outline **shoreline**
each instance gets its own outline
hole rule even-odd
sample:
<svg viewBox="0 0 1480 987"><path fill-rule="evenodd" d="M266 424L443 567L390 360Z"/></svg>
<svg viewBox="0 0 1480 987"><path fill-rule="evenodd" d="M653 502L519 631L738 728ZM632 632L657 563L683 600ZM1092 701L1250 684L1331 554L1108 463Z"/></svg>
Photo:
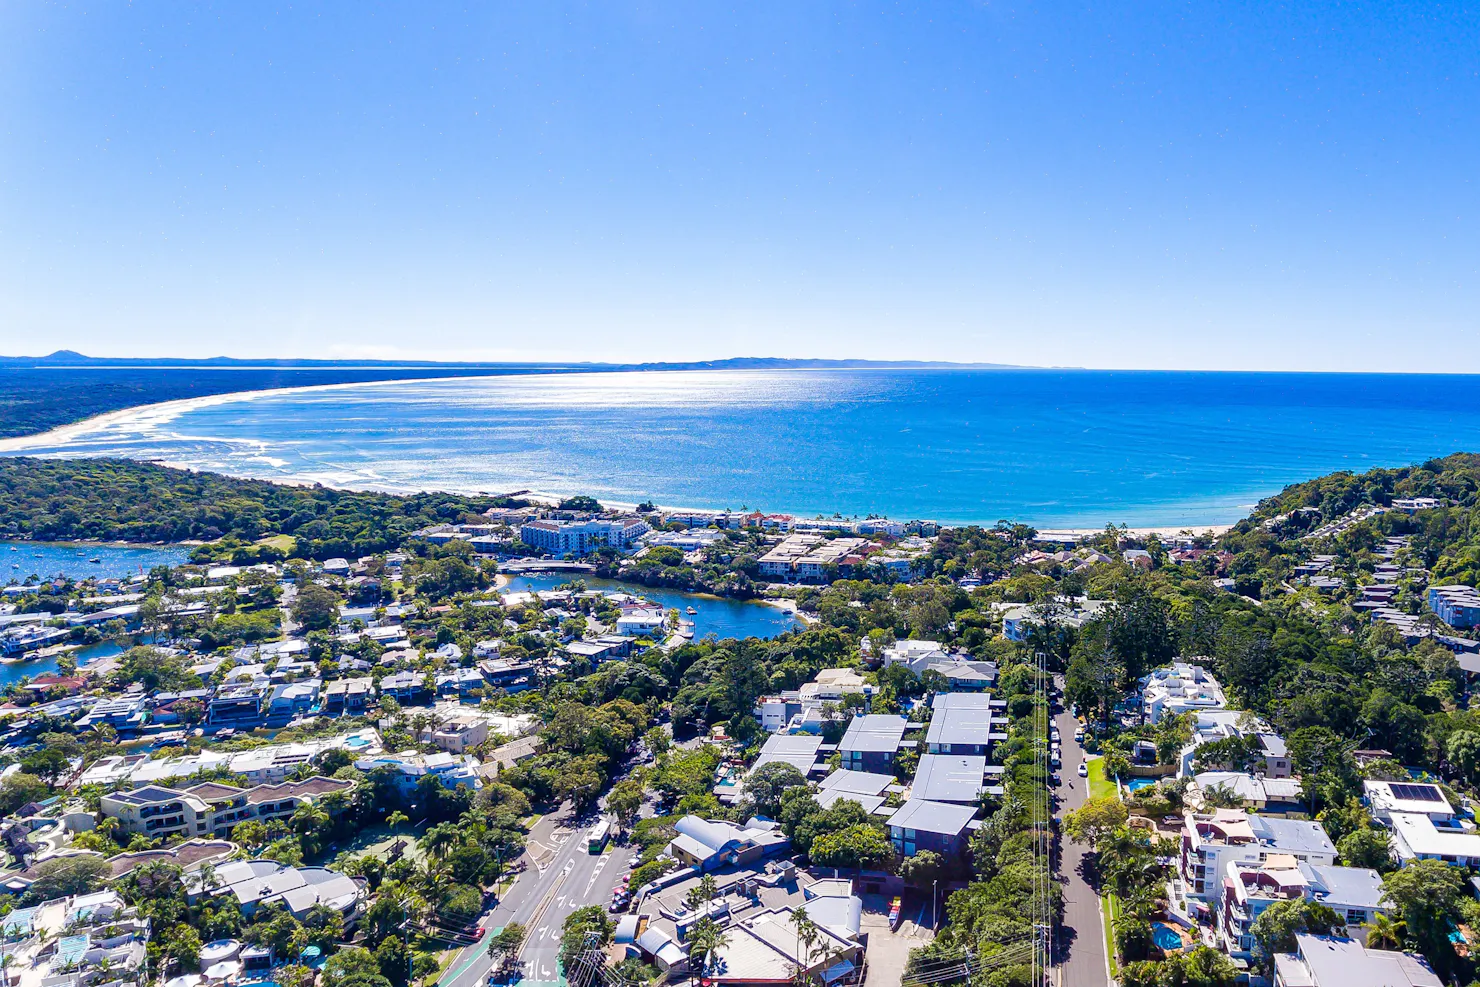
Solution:
<svg viewBox="0 0 1480 987"><path fill-rule="evenodd" d="M23 456L35 449L68 444L86 436L103 433L116 426L128 424L143 430L158 427L196 410L281 396L339 391L343 389L446 382L446 377L417 377L268 388L220 393L131 406L31 435L0 439L0 456ZM274 477L220 473L233 478L270 483L286 487L320 485L334 489L367 491L403 496L437 492L473 496L510 496L508 492L456 487L416 487L379 483L327 483L320 479L290 476ZM1221 535L1249 515L1254 505L1240 505L1241 515L1229 521L1164 524L1125 525L1124 532L1132 537L1173 536L1184 533ZM1030 518L1014 518L1009 520L1038 528L1039 534L1081 538L1101 533L1106 526L1086 527L1047 525ZM583 372L559 370L524 376L554 377L644 373L706 373L701 370L634 370ZM519 497L538 503L553 503L585 492L562 493L520 488ZM222 472L158 459L136 459L132 460L192 472ZM660 511L718 511L722 509L706 505L662 504ZM955 520L938 522L941 527L991 527L996 521ZM831 517L828 511L810 512L777 510L803 520ZM46 454L47 459L77 459L96 458L75 451ZM603 505L626 511L634 510L637 503L618 500L602 500ZM492 374L455 378L462 381L500 379L507 375Z"/></svg>

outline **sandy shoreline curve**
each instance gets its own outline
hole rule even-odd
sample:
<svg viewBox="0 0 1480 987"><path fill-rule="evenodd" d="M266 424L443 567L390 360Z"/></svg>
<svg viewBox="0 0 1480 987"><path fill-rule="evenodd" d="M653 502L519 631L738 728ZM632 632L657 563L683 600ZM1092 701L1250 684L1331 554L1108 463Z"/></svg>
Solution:
<svg viewBox="0 0 1480 987"><path fill-rule="evenodd" d="M105 413L36 434L0 439L0 454L8 454L71 441L79 437L105 430L112 426L138 420L166 422L194 410L226 404L252 401L268 397L328 391L350 388L439 382L450 379L445 377L424 378L356 381L239 391L137 405ZM484 380L515 376L506 373L454 378L458 380ZM569 372L556 372L551 374L533 374L517 376L566 376Z"/></svg>
<svg viewBox="0 0 1480 987"><path fill-rule="evenodd" d="M370 381L354 381L238 391L138 405L104 413L37 434L0 439L0 455L19 455L34 449L60 445L125 424L159 425L199 409L289 395L335 391L343 389L446 382L448 377L410 377ZM1120 530L1133 537L1171 537L1187 533L1218 536L1232 529L1236 522L1225 523L1146 526L1129 526ZM490 374L454 378L460 381L519 379L642 373L701 373L706 371L556 371L533 374ZM1083 539L1104 532L1105 528L1039 528L1039 536ZM332 485L344 489L362 489L402 495L431 492L433 488L403 488L397 485ZM520 489L517 494L535 501L558 503L565 495L553 492ZM311 479L248 477L286 486L309 485L319 482ZM447 488L441 492L487 496L508 495L502 492ZM659 505L659 510L721 510L708 505ZM618 501L602 501L609 506L621 510L633 510L637 504ZM178 469L193 470L189 465L161 463ZM955 523L946 527L967 527L969 523ZM1030 518L1021 522L1037 527ZM809 520L808 516L798 513L798 519Z"/></svg>

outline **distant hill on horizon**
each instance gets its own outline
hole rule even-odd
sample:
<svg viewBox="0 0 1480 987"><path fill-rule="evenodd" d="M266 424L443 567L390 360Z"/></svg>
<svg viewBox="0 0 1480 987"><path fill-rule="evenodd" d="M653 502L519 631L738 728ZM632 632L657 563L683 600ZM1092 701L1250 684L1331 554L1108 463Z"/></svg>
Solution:
<svg viewBox="0 0 1480 987"><path fill-rule="evenodd" d="M429 369L558 370L604 371L646 369L1040 369L1011 364L935 361L752 357L739 357L702 361L666 361L622 364L597 361L477 361L278 359L248 359L220 356L202 359L93 357L70 350L59 350L43 356L0 356L0 367L47 369L99 369L113 367L136 369L311 369L315 370L356 369L388 370L425 368Z"/></svg>

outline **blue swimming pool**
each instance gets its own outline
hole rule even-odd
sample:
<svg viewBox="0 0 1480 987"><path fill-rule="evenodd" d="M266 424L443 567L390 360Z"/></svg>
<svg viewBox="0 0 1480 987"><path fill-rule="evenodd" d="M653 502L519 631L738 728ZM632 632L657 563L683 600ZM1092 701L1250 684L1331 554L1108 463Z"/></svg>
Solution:
<svg viewBox="0 0 1480 987"><path fill-rule="evenodd" d="M1146 787L1153 787L1157 784L1157 780L1152 778L1132 778L1125 781L1125 785L1130 792L1134 792Z"/></svg>
<svg viewBox="0 0 1480 987"><path fill-rule="evenodd" d="M1182 936L1175 930L1169 926L1159 922L1152 922L1152 937L1156 946L1164 952L1169 952L1181 949L1183 945Z"/></svg>

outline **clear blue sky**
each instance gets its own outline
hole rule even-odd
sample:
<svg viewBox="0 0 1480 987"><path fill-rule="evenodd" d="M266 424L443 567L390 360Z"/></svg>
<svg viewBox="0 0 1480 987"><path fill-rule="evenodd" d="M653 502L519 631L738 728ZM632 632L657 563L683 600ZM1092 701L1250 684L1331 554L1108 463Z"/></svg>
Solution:
<svg viewBox="0 0 1480 987"><path fill-rule="evenodd" d="M755 355L942 359L1110 367L1480 370L1480 10L1468 3L819 4L815 3L368 4L162 3L0 4L0 353L40 353L64 346L99 355L360 356L513 359L684 359Z"/></svg>

